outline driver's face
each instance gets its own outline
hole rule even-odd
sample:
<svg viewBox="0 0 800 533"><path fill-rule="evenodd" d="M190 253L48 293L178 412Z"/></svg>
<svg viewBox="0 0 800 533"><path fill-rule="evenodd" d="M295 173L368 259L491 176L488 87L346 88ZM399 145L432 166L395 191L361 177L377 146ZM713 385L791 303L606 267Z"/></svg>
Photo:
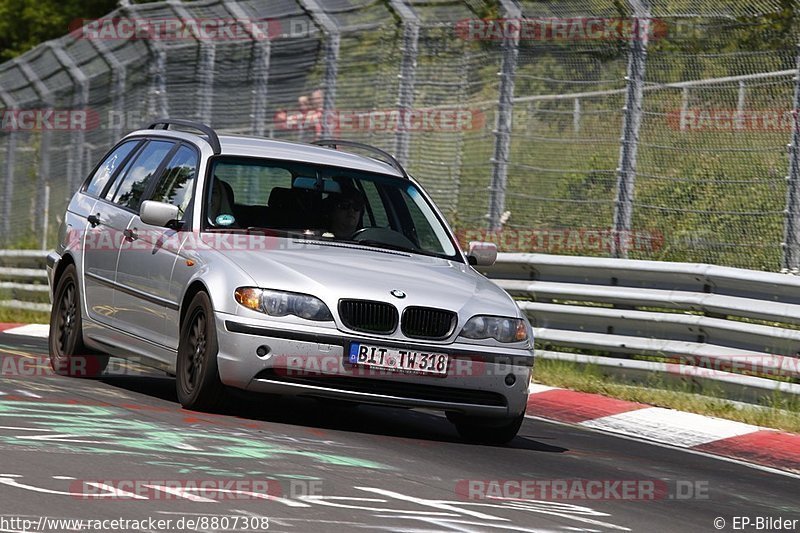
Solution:
<svg viewBox="0 0 800 533"><path fill-rule="evenodd" d="M332 214L332 223L334 231L337 235L348 235L355 231L358 225L363 207L361 203L355 200L343 200L336 204L335 208Z"/></svg>

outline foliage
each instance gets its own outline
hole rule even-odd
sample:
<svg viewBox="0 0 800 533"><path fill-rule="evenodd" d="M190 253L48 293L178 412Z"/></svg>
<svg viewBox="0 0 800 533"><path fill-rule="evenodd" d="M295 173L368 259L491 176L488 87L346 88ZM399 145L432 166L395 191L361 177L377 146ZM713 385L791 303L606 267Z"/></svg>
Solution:
<svg viewBox="0 0 800 533"><path fill-rule="evenodd" d="M17 56L44 41L57 38L67 33L78 20L84 18L101 18L116 7L116 0L0 0L0 60L5 61Z"/></svg>

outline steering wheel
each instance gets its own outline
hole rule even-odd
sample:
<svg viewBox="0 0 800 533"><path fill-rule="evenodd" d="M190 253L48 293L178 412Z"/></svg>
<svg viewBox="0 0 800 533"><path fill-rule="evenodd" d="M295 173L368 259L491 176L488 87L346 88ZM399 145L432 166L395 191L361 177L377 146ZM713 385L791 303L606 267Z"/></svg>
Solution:
<svg viewBox="0 0 800 533"><path fill-rule="evenodd" d="M356 231L351 235L350 239L354 241L364 241L368 240L380 242L391 245L399 246L415 250L419 248L411 240L401 233L388 228L374 227L365 227Z"/></svg>

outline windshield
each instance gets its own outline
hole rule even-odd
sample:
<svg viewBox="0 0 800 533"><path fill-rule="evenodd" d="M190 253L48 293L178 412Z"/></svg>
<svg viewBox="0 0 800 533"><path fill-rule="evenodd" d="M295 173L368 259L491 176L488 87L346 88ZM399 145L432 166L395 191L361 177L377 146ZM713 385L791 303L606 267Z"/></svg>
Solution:
<svg viewBox="0 0 800 533"><path fill-rule="evenodd" d="M214 159L205 193L203 218L205 231L267 230L280 236L302 236L323 242L356 243L361 245L435 256L460 261L461 257L443 224L421 192L414 184L405 179L349 169L275 160L222 157Z"/></svg>

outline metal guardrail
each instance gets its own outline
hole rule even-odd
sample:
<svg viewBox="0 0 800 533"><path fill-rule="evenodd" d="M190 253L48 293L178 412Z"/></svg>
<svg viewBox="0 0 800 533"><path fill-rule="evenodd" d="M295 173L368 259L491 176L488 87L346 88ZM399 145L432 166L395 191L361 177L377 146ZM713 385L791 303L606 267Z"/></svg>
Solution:
<svg viewBox="0 0 800 533"><path fill-rule="evenodd" d="M536 254L501 254L495 266L480 269L517 299L532 321L537 341L537 354L544 358L598 365L606 371L640 379L656 374L665 381L687 381L700 387L715 387L738 399L755 401L775 391L800 395L800 312L800 277L710 265Z"/></svg>
<svg viewBox="0 0 800 533"><path fill-rule="evenodd" d="M49 290L45 267L44 269L47 251L35 250L0 250L0 307L28 310L49 312L50 308L49 297Z"/></svg>

